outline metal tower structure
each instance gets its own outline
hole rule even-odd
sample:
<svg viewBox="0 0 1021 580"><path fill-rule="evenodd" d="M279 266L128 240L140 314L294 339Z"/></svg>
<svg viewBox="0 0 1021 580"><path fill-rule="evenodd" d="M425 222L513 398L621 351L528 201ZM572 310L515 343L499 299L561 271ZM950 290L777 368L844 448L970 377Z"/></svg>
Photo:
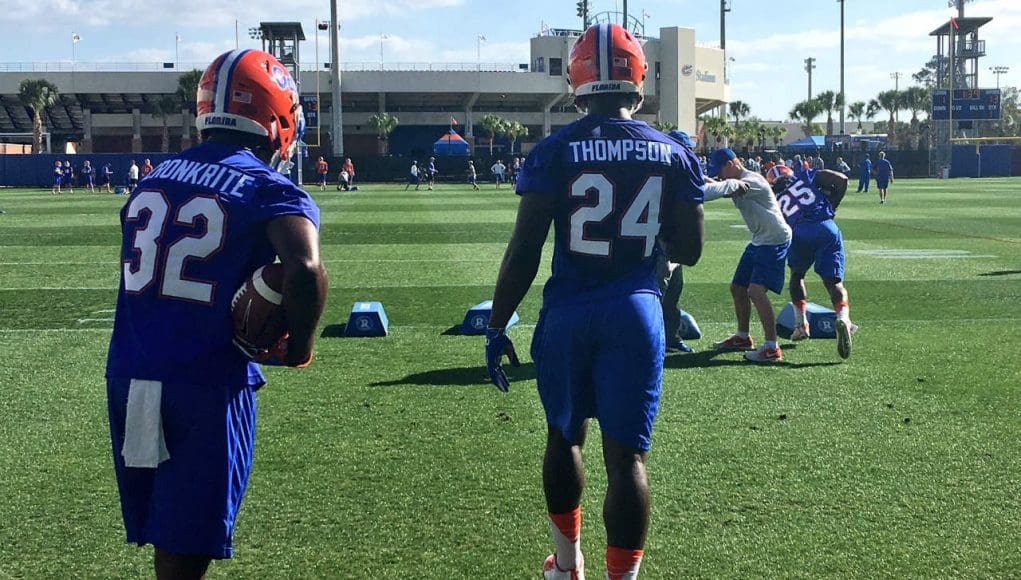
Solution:
<svg viewBox="0 0 1021 580"><path fill-rule="evenodd" d="M279 60L286 68L300 89L300 42L306 39L300 22L261 22L256 35L262 40L262 50L271 54ZM302 158L304 153L302 149L303 143L299 142L299 146L296 151L296 182L300 185L302 178Z"/></svg>

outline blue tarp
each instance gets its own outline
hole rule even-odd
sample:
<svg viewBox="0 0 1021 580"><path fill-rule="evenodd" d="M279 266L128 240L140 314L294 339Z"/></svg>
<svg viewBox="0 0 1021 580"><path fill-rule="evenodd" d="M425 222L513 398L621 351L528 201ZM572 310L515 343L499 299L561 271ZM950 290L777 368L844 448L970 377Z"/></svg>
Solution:
<svg viewBox="0 0 1021 580"><path fill-rule="evenodd" d="M826 148L825 140L825 136L809 136L784 146L787 149L818 150L822 150Z"/></svg>

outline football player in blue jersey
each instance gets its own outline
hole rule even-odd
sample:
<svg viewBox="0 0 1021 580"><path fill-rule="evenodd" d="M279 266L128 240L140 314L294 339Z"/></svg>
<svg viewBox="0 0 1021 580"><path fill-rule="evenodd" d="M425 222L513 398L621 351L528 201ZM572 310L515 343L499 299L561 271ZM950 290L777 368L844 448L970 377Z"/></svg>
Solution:
<svg viewBox="0 0 1021 580"><path fill-rule="evenodd" d="M60 161L55 161L55 164L53 172L53 183L51 191L51 194L58 194L63 193L61 189L63 178L63 167Z"/></svg>
<svg viewBox="0 0 1021 580"><path fill-rule="evenodd" d="M700 258L703 238L702 177L693 153L645 123L631 118L641 105L647 64L639 40L617 24L599 24L588 29L571 50L568 75L578 108L588 114L540 142L526 158L516 189L521 197L515 228L500 269L486 341L487 363L492 381L503 392L510 386L501 364L506 354L514 365L519 361L504 327L535 279L551 223L556 231L551 276L544 289L543 305L530 349L536 367L538 388L549 429L543 466L543 482L555 551L544 563L545 579L584 578L580 537L580 503L584 482L581 451L590 417L599 419L609 485L603 510L607 535L606 561L609 579L636 578L641 561L649 517L649 492L645 462L660 396L665 343L656 267L662 241L671 262L692 265Z"/></svg>
<svg viewBox="0 0 1021 580"><path fill-rule="evenodd" d="M128 543L152 544L157 578L202 578L211 560L231 557L234 524L249 478L255 435L256 390L266 382L256 361L298 367L310 364L315 330L325 300L327 283L319 252L319 210L308 194L285 178L293 150L303 131L303 118L294 81L279 60L259 50L234 50L216 58L201 77L197 94L197 126L205 141L163 163L142 180L122 208L121 280L107 365L108 406L114 461ZM233 294L256 269L279 256L285 270L281 302L287 314L289 336L269 349L254 349L232 334L231 305Z"/></svg>
<svg viewBox="0 0 1021 580"><path fill-rule="evenodd" d="M872 169L875 175L877 188L880 194L880 204L885 204L886 202L889 184L894 181L894 176L892 164L886 158L886 153L881 151L878 156L878 159Z"/></svg>
<svg viewBox="0 0 1021 580"><path fill-rule="evenodd" d="M792 241L788 256L791 277L789 290L795 313L795 326L791 339L797 342L811 337L807 319L807 294L804 282L805 275L811 266L820 277L828 292L837 316L837 343L839 357L847 359L851 353L851 337L859 328L850 321L848 294L843 284L845 260L841 231L834 222L835 212L847 191L848 179L843 174L828 170L807 170L780 178L772 184L781 210L792 231Z"/></svg>

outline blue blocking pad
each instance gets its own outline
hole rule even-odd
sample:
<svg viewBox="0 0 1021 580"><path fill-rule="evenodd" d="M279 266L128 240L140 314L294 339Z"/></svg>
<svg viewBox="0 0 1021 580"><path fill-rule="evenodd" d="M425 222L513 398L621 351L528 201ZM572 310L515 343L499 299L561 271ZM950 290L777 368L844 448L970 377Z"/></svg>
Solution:
<svg viewBox="0 0 1021 580"><path fill-rule="evenodd" d="M389 322L382 303L374 301L372 302L356 302L351 309L345 331L346 337L382 337L387 335Z"/></svg>
<svg viewBox="0 0 1021 580"><path fill-rule="evenodd" d="M810 338L814 339L823 338L836 338L836 313L831 309L809 301L806 306L806 317L809 324ZM781 338L789 339L793 332L795 324L795 315L793 303L788 302L777 318L777 333Z"/></svg>
<svg viewBox="0 0 1021 580"><path fill-rule="evenodd" d="M490 318L492 307L492 300L488 300L474 306L467 311L461 326L461 334L466 335L480 335L484 334ZM505 328L509 329L520 320L518 313L515 310Z"/></svg>
<svg viewBox="0 0 1021 580"><path fill-rule="evenodd" d="M680 324L679 333L682 340L697 340L702 338L702 333L694 317L689 313L681 309L680 314Z"/></svg>

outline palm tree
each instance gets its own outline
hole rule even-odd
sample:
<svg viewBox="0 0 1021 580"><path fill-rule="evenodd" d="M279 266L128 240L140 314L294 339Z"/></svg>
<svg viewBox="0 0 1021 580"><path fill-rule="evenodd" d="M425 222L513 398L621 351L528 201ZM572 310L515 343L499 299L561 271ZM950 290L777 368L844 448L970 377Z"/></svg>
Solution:
<svg viewBox="0 0 1021 580"><path fill-rule="evenodd" d="M780 143L787 133L788 132L786 127L782 125L774 125L768 129L768 134L773 139L774 147L778 147Z"/></svg>
<svg viewBox="0 0 1021 580"><path fill-rule="evenodd" d="M197 92L199 83L204 71L196 70L191 70L180 75L178 79L178 86L176 92L177 97L181 103L181 107L189 111L194 115L196 112ZM182 141L191 142L191 124L186 124L183 128Z"/></svg>
<svg viewBox="0 0 1021 580"><path fill-rule="evenodd" d="M897 111L902 107L901 103L902 99L900 91L894 90L888 90L882 92L877 95L877 100L881 108L889 112L889 120L887 129L888 137L888 141L892 146L896 141L896 135L895 116Z"/></svg>
<svg viewBox="0 0 1021 580"><path fill-rule="evenodd" d="M741 117L747 117L750 113L750 108L748 104L742 101L738 100L729 103L729 114L734 117L735 128L739 127Z"/></svg>
<svg viewBox="0 0 1021 580"><path fill-rule="evenodd" d="M523 137L529 134L528 128L516 120L512 122L507 122L503 132L508 138L510 142L510 152L513 156L514 150L514 145L519 137Z"/></svg>
<svg viewBox="0 0 1021 580"><path fill-rule="evenodd" d="M813 123L814 119L822 113L823 109L819 102L815 99L810 99L797 103L789 113L790 119L801 123L806 135L810 137L816 133L818 128Z"/></svg>
<svg viewBox="0 0 1021 580"><path fill-rule="evenodd" d="M842 94L838 94L833 91L822 91L814 98L820 106L821 110L827 112L827 127L826 132L828 136L833 134L833 110L839 108L843 105L843 98Z"/></svg>
<svg viewBox="0 0 1021 580"><path fill-rule="evenodd" d="M652 121L651 126L657 130L665 134L670 132L676 129L678 127L674 124L669 122L656 120L658 121Z"/></svg>
<svg viewBox="0 0 1021 580"><path fill-rule="evenodd" d="M484 130L488 132L489 138L489 148L490 156L493 157L493 149L495 137L496 135L504 133L507 121L497 115L491 114L487 114L480 120L479 124Z"/></svg>
<svg viewBox="0 0 1021 580"><path fill-rule="evenodd" d="M395 116L384 112L374 115L368 119L368 125L376 131L379 144L379 153L382 157L388 153L388 142L389 134L399 125L399 119Z"/></svg>
<svg viewBox="0 0 1021 580"><path fill-rule="evenodd" d="M865 114L866 104L864 101L858 101L849 105L848 112L848 117L853 120L857 120L857 130L859 134L862 132L862 120Z"/></svg>
<svg viewBox="0 0 1021 580"><path fill-rule="evenodd" d="M707 135L713 135L716 148L719 148L722 138L726 136L730 129L725 118L713 116L703 117L703 132ZM708 150L708 138L706 144Z"/></svg>
<svg viewBox="0 0 1021 580"><path fill-rule="evenodd" d="M46 107L54 105L58 100L59 92L56 86L43 79L24 79L19 86L19 97L22 103L33 110L33 140L32 153L39 153L42 149L42 124L41 113Z"/></svg>
<svg viewBox="0 0 1021 580"><path fill-rule="evenodd" d="M746 148L750 150L754 148L759 137L760 133L764 131L764 127L759 119L755 118L751 118L743 123L738 131L738 138L739 142L743 142Z"/></svg>
<svg viewBox="0 0 1021 580"><path fill-rule="evenodd" d="M170 115L181 112L180 101L174 96L166 94L160 96L156 99L148 103L149 112L155 118L160 118L162 122L162 129L161 152L166 153L169 151L169 130L167 120Z"/></svg>
<svg viewBox="0 0 1021 580"><path fill-rule="evenodd" d="M910 126L912 135L915 141L915 148L918 149L922 138L921 124L918 117L919 112L928 111L931 104L931 97L929 89L921 86L912 86L901 93L902 106L911 112Z"/></svg>

